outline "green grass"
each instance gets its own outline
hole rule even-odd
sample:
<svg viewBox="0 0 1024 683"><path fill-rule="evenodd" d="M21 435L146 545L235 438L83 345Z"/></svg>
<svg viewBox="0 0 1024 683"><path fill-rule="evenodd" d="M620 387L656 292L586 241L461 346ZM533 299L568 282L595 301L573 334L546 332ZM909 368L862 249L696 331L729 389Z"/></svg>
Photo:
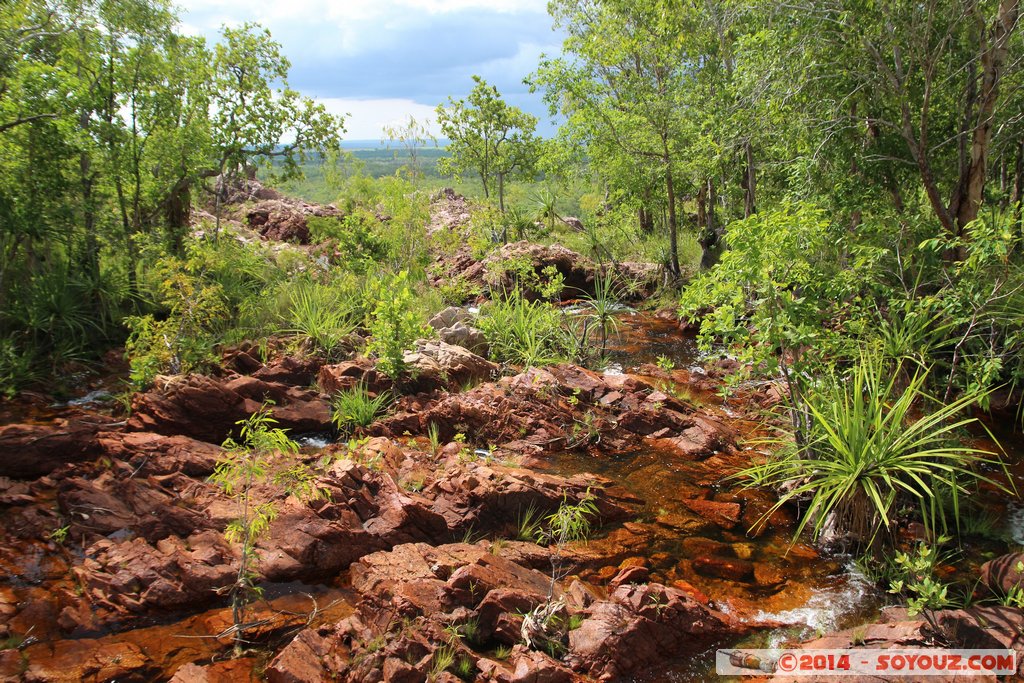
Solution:
<svg viewBox="0 0 1024 683"><path fill-rule="evenodd" d="M332 398L333 421L338 430L344 435L349 436L368 427L383 413L390 402L391 396L390 392L382 392L375 397L371 397L365 385L361 383L349 390L340 392Z"/></svg>
<svg viewBox="0 0 1024 683"><path fill-rule="evenodd" d="M557 363L565 359L567 353L565 332L562 327L562 315L556 308L542 301L528 301L518 289L503 298L499 298L489 303L482 309L478 324L488 341L492 360L526 367L539 366Z"/></svg>

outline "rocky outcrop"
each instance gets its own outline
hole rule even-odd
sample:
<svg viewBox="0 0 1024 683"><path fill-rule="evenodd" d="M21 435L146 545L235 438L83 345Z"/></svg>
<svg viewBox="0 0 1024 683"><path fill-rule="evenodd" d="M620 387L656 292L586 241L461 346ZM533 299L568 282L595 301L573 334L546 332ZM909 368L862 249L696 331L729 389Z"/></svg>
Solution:
<svg viewBox="0 0 1024 683"><path fill-rule="evenodd" d="M990 590L994 595L1001 596L1007 595L1014 590L1020 590L1024 585L1024 553L1011 553L983 563L979 572L981 584Z"/></svg>
<svg viewBox="0 0 1024 683"><path fill-rule="evenodd" d="M102 451L96 437L99 432L109 428L113 420L94 415L74 415L64 418L57 418L48 424L11 424L0 427L0 476L16 478L35 478L45 475L62 465L81 461L97 455Z"/></svg>
<svg viewBox="0 0 1024 683"><path fill-rule="evenodd" d="M182 378L162 378L151 391L134 395L132 403L132 414L128 421L128 428L135 431L144 431L167 435L182 435L217 444L237 430L237 424L259 410L267 400L272 401L271 412L279 427L299 433L328 430L331 425L331 412L328 402L312 391L273 382L267 382L251 376L235 376L222 379L199 375L192 375Z"/></svg>
<svg viewBox="0 0 1024 683"><path fill-rule="evenodd" d="M696 655L715 642L741 635L752 627L736 621L727 615L709 608L678 589L654 584L623 584L614 590L608 600L596 602L584 611L586 617L578 628L569 633L570 646L566 660L574 670L600 680L620 680L624 677L650 668L666 659Z"/></svg>
<svg viewBox="0 0 1024 683"><path fill-rule="evenodd" d="M404 360L413 382L420 391L427 391L445 388L457 390L465 385L489 380L499 372L497 365L475 354L466 348L441 341L418 341L415 350L405 353Z"/></svg>
<svg viewBox="0 0 1024 683"><path fill-rule="evenodd" d="M574 580L569 588L552 580L549 573L527 568L511 559L504 546L459 543L434 547L424 544L410 544L364 557L350 569L352 588L361 596L356 615L337 624L334 629L305 630L271 663L269 680L316 681L334 678L351 681L375 681L382 671L395 680L422 680L426 674L443 675L436 665L442 651L451 669L462 659L461 671L475 671L495 681L574 681L582 675L601 680L617 680L660 664L666 657L693 655L717 640L737 637L750 629L697 601L682 591L655 584L622 583L605 599L602 592ZM523 615L552 602L581 622L579 627L569 632L564 660L522 645ZM509 658L500 662L481 654L498 646L512 647Z"/></svg>
<svg viewBox="0 0 1024 683"><path fill-rule="evenodd" d="M534 369L459 393L437 397L406 397L398 402L392 415L373 426L374 433L399 436L408 431L414 434L425 434L431 425L436 425L442 439L451 440L457 432L466 435L474 444L502 444L504 450L526 455L576 448L592 448L622 451L637 447L645 441L674 452L688 459L705 459L719 452L730 452L735 448L736 432L719 421L700 413L634 377L600 375L576 366L565 365Z"/></svg>
<svg viewBox="0 0 1024 683"><path fill-rule="evenodd" d="M440 255L432 270L431 280L437 287L456 279L496 292L511 291L518 283L528 298L539 298L542 294L535 285L546 281L555 275L561 276L565 287L560 295L564 301L594 294L594 281L599 268L589 259L559 244L546 245L523 241L503 245L482 260L476 259L468 246L463 246L453 252ZM640 299L652 292L663 276L663 268L658 264L625 262L604 267L616 283L616 297L627 300Z"/></svg>
<svg viewBox="0 0 1024 683"><path fill-rule="evenodd" d="M563 278L565 289L562 296L567 299L576 298L587 293L593 293L593 281L596 267L590 260L567 248L557 244L544 245L523 241L503 245L483 260L486 282L495 291L511 291L520 280L517 270L510 267L511 263L526 263L537 279L547 278L545 271L555 271ZM539 291L529 289L526 293L532 296L540 296Z"/></svg>
<svg viewBox="0 0 1024 683"><path fill-rule="evenodd" d="M471 326L473 316L466 309L459 307L448 307L437 314L430 319L429 325L436 330L441 341L449 344L463 347L480 356L486 356L488 351L488 342L481 331Z"/></svg>
<svg viewBox="0 0 1024 683"><path fill-rule="evenodd" d="M153 475L166 475L177 472L193 477L205 477L212 473L218 460L224 456L220 446L179 435L172 436L143 432L109 431L100 433L97 437L98 444L104 455L113 460L127 463L133 471L144 476Z"/></svg>
<svg viewBox="0 0 1024 683"><path fill-rule="evenodd" d="M427 235L432 236L444 232L454 232L461 235L464 227L471 221L471 210L467 199L450 188L444 188L431 197L430 214L430 221L427 227Z"/></svg>

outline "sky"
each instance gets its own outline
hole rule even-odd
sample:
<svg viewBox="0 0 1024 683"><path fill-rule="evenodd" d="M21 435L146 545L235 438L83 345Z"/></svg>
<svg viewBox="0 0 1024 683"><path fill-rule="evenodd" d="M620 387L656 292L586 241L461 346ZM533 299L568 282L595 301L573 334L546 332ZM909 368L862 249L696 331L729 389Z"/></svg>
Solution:
<svg viewBox="0 0 1024 683"><path fill-rule="evenodd" d="M539 94L531 94L521 80L536 68L540 54L557 54L561 41L546 11L546 0L180 0L182 30L216 41L221 25L235 26L253 20L268 28L291 62L289 86L324 103L333 113L346 114L346 140L380 140L383 126L399 123L413 115L419 121L435 119L434 108L451 97L462 98L472 89L472 74L477 74L499 89L505 101L539 117L538 132L546 136L554 131Z"/></svg>

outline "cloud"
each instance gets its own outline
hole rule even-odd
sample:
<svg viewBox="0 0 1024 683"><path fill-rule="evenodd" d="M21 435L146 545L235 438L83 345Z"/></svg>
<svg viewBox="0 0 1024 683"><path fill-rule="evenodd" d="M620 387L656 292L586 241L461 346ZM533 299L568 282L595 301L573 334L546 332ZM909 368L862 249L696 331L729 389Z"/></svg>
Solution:
<svg viewBox="0 0 1024 683"><path fill-rule="evenodd" d="M434 107L407 99L358 99L336 98L317 98L331 113L345 115L346 134L345 138L351 140L378 140L383 138L383 127L405 124L411 114L419 123L427 124L433 135L439 132L434 122L435 116Z"/></svg>
<svg viewBox="0 0 1024 683"><path fill-rule="evenodd" d="M379 138L382 122L413 114L418 119L451 96L464 97L472 87L472 74L479 74L499 89L509 102L545 119L545 110L538 95L531 95L521 80L535 69L540 52L557 53L562 37L552 31L544 0L253 0L181 0L183 29L215 41L220 27L254 20L268 28L292 63L289 80L292 87L340 111L351 111L349 139Z"/></svg>

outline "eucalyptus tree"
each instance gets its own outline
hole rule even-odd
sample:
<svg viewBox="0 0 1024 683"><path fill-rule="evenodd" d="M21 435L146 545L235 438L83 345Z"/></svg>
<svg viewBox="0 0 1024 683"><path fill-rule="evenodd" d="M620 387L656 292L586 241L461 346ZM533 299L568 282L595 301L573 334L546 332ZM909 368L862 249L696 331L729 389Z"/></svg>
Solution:
<svg viewBox="0 0 1024 683"><path fill-rule="evenodd" d="M313 154L325 156L339 151L340 136L344 131L343 118L329 113L324 106L290 88L287 81L290 62L282 53L280 44L273 40L269 31L253 23L246 23L237 28L223 27L221 40L215 47L212 84L212 133L218 179L216 194L218 229L220 216L219 207L226 187L225 182L251 162L276 163L281 179L301 175L301 165Z"/></svg>
<svg viewBox="0 0 1024 683"><path fill-rule="evenodd" d="M436 110L442 136L449 140L448 151L450 155L439 160L438 168L442 174L458 176L467 171L475 172L481 181L485 195L488 199L496 188L500 209L504 213L505 181L518 177L529 177L533 175L540 151L539 139L534 135L537 118L505 102L496 88L474 74L475 86L466 99L456 100L449 98L448 105L439 105Z"/></svg>
<svg viewBox="0 0 1024 683"><path fill-rule="evenodd" d="M688 38L700 10L695 6L662 0L635 3L624 0L555 0L548 7L557 24L567 33L561 58L543 60L531 83L542 89L553 112L565 116L565 133L587 146L596 169L620 171L606 178L614 184L631 186L639 196L649 196L655 183L663 188L670 244L668 269L679 275L678 247L680 186L693 188L695 184L689 182L688 148L702 133L701 122L689 107L685 95L701 65L701 53Z"/></svg>
<svg viewBox="0 0 1024 683"><path fill-rule="evenodd" d="M430 144L437 147L437 138L430 130L428 121L418 121L410 114L408 119L401 123L384 125L382 129L385 139L381 141L390 149L392 144L397 144L403 149L409 161L405 169L414 184L421 178L423 173L420 167L420 151ZM395 154L397 159L398 153L396 149Z"/></svg>
<svg viewBox="0 0 1024 683"><path fill-rule="evenodd" d="M850 149L851 168L868 165L881 166L895 181L890 184L893 204L901 211L919 196L947 237L963 239L965 227L978 217L992 175L991 151L1007 143L1001 137L1019 135L1019 112L1006 105L1015 95L1004 91L1004 81L1018 79L1022 58L1019 26L1021 17L1020 0L946 0L858 2L846 0L816 0L786 4L764 3L763 10L777 25L791 25L776 53L779 60L787 60L792 83L801 85L808 118L818 121L817 139L821 148L836 144L838 130L859 130L861 145ZM912 185L905 185L902 168L913 169Z"/></svg>

